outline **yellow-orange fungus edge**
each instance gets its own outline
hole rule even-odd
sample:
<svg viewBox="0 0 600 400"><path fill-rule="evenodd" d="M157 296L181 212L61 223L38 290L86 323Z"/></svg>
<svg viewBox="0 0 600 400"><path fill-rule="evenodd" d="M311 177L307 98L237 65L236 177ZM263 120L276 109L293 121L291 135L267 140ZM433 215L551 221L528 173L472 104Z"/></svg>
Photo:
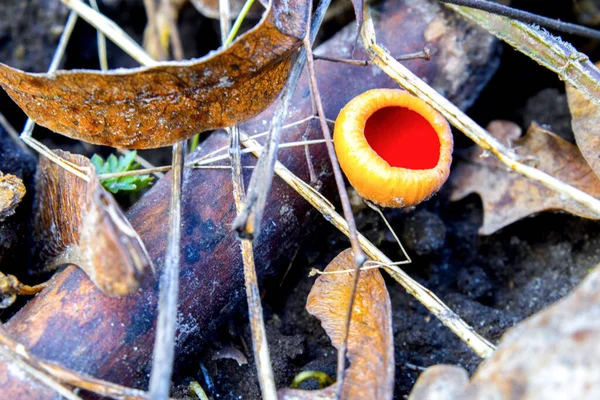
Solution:
<svg viewBox="0 0 600 400"><path fill-rule="evenodd" d="M453 139L449 124L444 117L423 101L403 90L397 89L374 89L363 93L350 101L340 112L335 123L334 136L334 145L339 162L350 183L362 197L384 207L405 207L415 205L427 199L437 192L448 178L452 161ZM379 110L391 107L401 107L417 113L429 123L439 138L439 160L433 168L415 169L392 166L371 147L365 136L365 127L370 117ZM424 150L415 147L414 152L418 154Z"/></svg>

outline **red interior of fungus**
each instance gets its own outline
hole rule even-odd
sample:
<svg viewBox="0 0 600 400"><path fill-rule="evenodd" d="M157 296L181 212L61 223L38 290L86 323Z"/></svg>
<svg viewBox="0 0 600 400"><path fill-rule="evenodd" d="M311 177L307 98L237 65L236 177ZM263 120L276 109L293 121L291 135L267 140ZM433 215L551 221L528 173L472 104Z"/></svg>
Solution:
<svg viewBox="0 0 600 400"><path fill-rule="evenodd" d="M366 122L365 131L366 140L375 152L392 166L418 170L434 168L438 162L440 154L440 143L437 133L427 120L416 112L403 107L395 106L380 109L370 116Z"/></svg>

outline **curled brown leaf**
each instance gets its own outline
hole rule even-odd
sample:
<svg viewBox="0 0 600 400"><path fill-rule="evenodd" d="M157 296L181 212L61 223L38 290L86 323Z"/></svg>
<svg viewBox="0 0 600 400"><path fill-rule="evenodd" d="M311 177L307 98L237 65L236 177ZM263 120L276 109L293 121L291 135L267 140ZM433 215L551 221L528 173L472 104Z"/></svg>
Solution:
<svg viewBox="0 0 600 400"><path fill-rule="evenodd" d="M346 372L342 394L344 400L363 399L380 400L393 398L394 368L393 337L391 323L391 304L384 280L377 269L361 271L359 279L348 338L348 357L350 365ZM323 327L330 337L334 347L339 348L343 339L346 326L346 312L350 299L353 279L352 272L321 275L316 281L309 295L306 308L313 315L320 319ZM334 399L336 392L336 384L318 391L309 391L286 389L279 391L279 399ZM352 251L348 249L339 254L325 269L326 274L338 271L352 271L354 267Z"/></svg>
<svg viewBox="0 0 600 400"><path fill-rule="evenodd" d="M578 90L572 86L567 84L566 91L569 107L572 117L571 124L577 144L583 156L595 173L600 177L600 159L598 156L600 153L600 107ZM600 68L600 62L595 65Z"/></svg>
<svg viewBox="0 0 600 400"><path fill-rule="evenodd" d="M600 217L574 201L564 197L540 184L509 170L495 158L488 155L482 150L478 148L470 151L465 161L459 163L451 175L452 189L451 200L459 200L471 193L477 193L481 196L484 210L484 222L478 233L488 235L527 216L546 210L557 210L592 219L599 219ZM533 123L524 137L520 138L520 128L513 123L506 121L493 121L488 127L489 132L514 149L523 162L536 167L550 175L595 197L600 199L600 180L588 165L576 146Z"/></svg>
<svg viewBox="0 0 600 400"><path fill-rule="evenodd" d="M171 145L204 131L238 124L256 115L265 108L277 97L285 82L289 71L291 54L299 47L306 32L309 11L308 0L281 1L275 0L259 25L242 36L230 46L200 59L182 62L165 62L152 67L115 70L104 73L93 71L58 71L52 74L30 74L0 64L0 84L17 104L37 123L61 134L91 143L123 148L143 149Z"/></svg>
<svg viewBox="0 0 600 400"><path fill-rule="evenodd" d="M152 265L143 243L120 210L118 204L102 187L95 174L93 165L86 157L56 150L60 157L88 172L89 183L85 181L45 158L41 158L37 180L37 195L34 225L38 251L47 269L63 264L75 264L84 270L97 287L109 295L118 296L134 292L138 289L142 280L147 274Z"/></svg>

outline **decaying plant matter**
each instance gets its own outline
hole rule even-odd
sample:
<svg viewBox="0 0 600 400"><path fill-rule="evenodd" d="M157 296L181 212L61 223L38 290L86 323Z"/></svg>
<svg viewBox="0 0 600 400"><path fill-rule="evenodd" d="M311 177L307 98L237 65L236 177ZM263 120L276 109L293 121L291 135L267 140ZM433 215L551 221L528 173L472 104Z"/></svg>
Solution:
<svg viewBox="0 0 600 400"><path fill-rule="evenodd" d="M44 262L44 269L52 269L64 264L75 264L82 268L90 278L101 290L110 295L117 296L133 293L140 287L142 280L152 273L152 263L142 241L121 211L113 197L105 191L96 177L94 167L86 157L56 150L56 154L63 159L88 171L89 183L65 170L48 159L42 158L38 169L37 190L37 202L35 218L35 234L39 255Z"/></svg>
<svg viewBox="0 0 600 400"><path fill-rule="evenodd" d="M378 271L368 271L360 280L361 248L481 357L489 357L495 347L479 335L436 296L405 273L368 240L357 232L326 124L352 96L369 88L396 85L379 71L362 69L368 62L336 68L318 68L310 46L320 23L316 23L307 38L310 5L305 1L273 1L260 24L237 41L200 61L156 64L149 55L102 16L78 0L63 0L145 65L142 69L107 73L67 72L28 74L0 64L0 84L32 118L58 132L90 142L125 147L148 148L173 144L173 170L130 211L131 225L101 188L86 159L64 153L46 153L62 164L41 160L36 229L41 254L53 264L74 260L98 287L110 295L134 294L120 299L102 296L79 270L69 267L7 324L0 346L0 384L7 395L46 398L53 395L41 383L68 398L79 398L70 388L79 385L48 372L46 359L83 372L84 382L105 385L88 375L133 386L146 386L151 363L150 398L168 398L174 357L183 365L242 297L242 281L246 284L256 362L263 397L270 400L276 398L257 283L275 261L291 257L312 217L309 206L298 193L350 238L354 252L341 255L356 275L322 276L313 291L329 294L324 284L335 285L333 299L311 295L309 308L319 315L338 350L338 383L320 394L346 398L392 398L393 358L389 300ZM582 215L597 217L600 208L595 191L577 184L583 161L573 166L576 150L538 131L523 139L523 147L548 146L568 158L563 172L541 165L530 165L523 154L501 143L467 117L454 103L468 105L480 84L493 70L480 62L493 56L493 41L442 12L435 3L412 0L386 3L376 25L361 0L355 0L358 28L367 52L357 50L351 34L341 34L321 51L341 58L367 57L384 72L435 107L478 144L514 170L545 185L543 193L567 195ZM231 165L232 177L217 170L184 169L185 139L204 130L232 126ZM239 145L249 145L259 162L250 187L260 186L260 212L235 225L246 233L240 254L235 235L227 228L244 200L244 172ZM589 97L597 81L592 70L574 52L565 65L579 71L572 82ZM433 63L402 66L391 54L409 52L435 44ZM279 137L309 145L311 135L324 135L327 147L292 148L277 160ZM305 45L280 102L239 129L238 125L264 110L282 89L292 65L290 57L301 44ZM190 159L190 163L213 154L226 140L217 132ZM174 53L182 55L170 2L162 1ZM332 165L345 216L340 216L326 197L332 192ZM354 308L369 309L372 297L382 301L381 313L353 317ZM153 261L161 272L160 293L155 281L141 279ZM267 119L273 122L264 146L248 135L260 131ZM374 353L360 353L358 343L374 339L363 331L376 332L377 339L371 342ZM24 287L6 276L9 301ZM160 39L156 14L149 23L150 34ZM228 30L229 12L221 10L223 37ZM283 123L298 120L304 122L282 134ZM265 222L262 236L251 238L261 225L263 202ZM274 172L289 186L273 180L272 198L267 198ZM375 39L375 25L387 33L381 43ZM160 58L168 52L169 42L159 42ZM352 362L345 380L346 345ZM298 80L305 59L309 67L307 76ZM306 180L323 186L323 194L308 186ZM151 250L147 255L134 227ZM14 372L20 367L34 382ZM314 123L315 112L319 119L321 134ZM358 334L357 321L367 326ZM60 167L73 168L79 178ZM401 33L404 41L394 40Z"/></svg>
<svg viewBox="0 0 600 400"><path fill-rule="evenodd" d="M29 305L7 324L7 329L38 357L55 361L79 371L86 371L94 376L132 386L146 386L154 333L153 326L156 316L156 287L149 283L142 286L142 294L119 300L101 296L77 269L70 267L52 282L52 287L33 300ZM206 338L218 319L240 300L242 291L241 258L235 237L226 226L233 218L233 207L224 213L222 204L231 204L230 175L219 170L188 170L184 172L181 276L190 277L181 281L179 326L187 328L179 332L176 352L178 361L185 364L186 354ZM436 48L434 61L413 61L411 66L458 103L464 105L469 103L481 81L491 71L474 61L493 54L493 40L482 40L480 35L471 33L464 23L449 24L444 34L426 42L423 33L434 22L437 27L448 22L436 6L415 9L420 18L404 18L411 4L393 2L386 4L379 28L389 32L388 48L396 54L411 53L427 44L436 45L453 36L461 37L464 45L459 49ZM255 259L258 277L263 277L273 260L290 258L298 242L298 226L310 226L308 212L310 206L277 178L273 183L272 195L267 204L265 219L270 221L255 245ZM317 60L315 64L322 95L328 100L323 103L325 115L330 119L353 96L369 88L393 85L384 75L371 73L360 66L340 65L333 68L326 62ZM168 178L158 183L130 212L131 225L139 232L159 270L162 266L167 233L163 221L168 207L167 194L171 182ZM280 151L279 160L304 180L309 178L305 153L302 148L291 148ZM324 194L330 193L332 184L323 146L312 146L310 154L316 176L323 184ZM308 84L303 78L292 100L293 107L287 121L296 121L312 115L311 98L303 96ZM345 58L350 57L354 44L352 35L342 33L320 50ZM317 137L317 128L311 119L284 132L285 142ZM45 335L28 336L35 331L32 324L38 326L38 332L49 324L56 327L55 337L61 337L60 343ZM270 118L271 110L244 127L251 134L264 130L262 121ZM206 154L224 145L224 139L215 136L208 139L201 151ZM455 64L457 69L445 71L437 67L449 57L458 57L461 61ZM11 376L4 386L6 393L21 387L23 383ZM70 302L57 308L53 306L60 296L68 286ZM342 84L350 76L364 77L351 86ZM400 31L404 32L406 41L390 40ZM72 311L82 307L88 310L83 316ZM41 310L56 310L57 314L51 315ZM139 366L135 371L129 368L132 364ZM481 67L487 72L475 74ZM77 349L77 355L67 349ZM92 322L102 320L99 325Z"/></svg>

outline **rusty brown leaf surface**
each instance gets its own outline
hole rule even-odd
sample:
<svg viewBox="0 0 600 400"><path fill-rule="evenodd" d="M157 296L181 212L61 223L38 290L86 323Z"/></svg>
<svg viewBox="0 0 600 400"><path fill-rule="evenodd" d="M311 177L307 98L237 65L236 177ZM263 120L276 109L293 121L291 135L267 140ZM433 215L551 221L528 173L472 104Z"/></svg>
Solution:
<svg viewBox="0 0 600 400"><path fill-rule="evenodd" d="M392 399L394 382L394 353L391 320L391 304L384 281L378 269L369 269L360 273L348 339L348 357L350 365L346 372L342 394L342 400L368 399L375 400ZM346 313L351 294L353 278L351 273L322 274L315 282L308 297L306 309L313 315L320 319L323 327L331 339L333 346L337 348L341 345L346 327ZM336 392L336 384L322 390L312 391L285 389L279 391L279 399L334 399ZM331 272L355 269L351 250L347 249L339 254L326 268L324 272Z"/></svg>
<svg viewBox="0 0 600 400"><path fill-rule="evenodd" d="M308 16L308 0L283 1L275 0L259 25L239 38L230 46L200 59L182 62L166 62L150 68L124 69L101 73L94 71L58 71L53 74L30 74L0 64L0 83L10 96L35 122L61 134L91 143L123 148L145 149L170 145L204 131L238 124L256 115L274 101L282 88L288 74L291 54L299 47L306 32Z"/></svg>
<svg viewBox="0 0 600 400"><path fill-rule="evenodd" d="M3 174L0 170L0 221L14 214L16 208L23 198L26 192L25 186L22 180L11 174Z"/></svg>
<svg viewBox="0 0 600 400"><path fill-rule="evenodd" d="M583 156L596 174L600 177L600 107L594 103L578 90L572 86L567 84L566 91L569 107L572 117L571 123L577 145ZM596 67L600 67L600 63L596 63Z"/></svg>
<svg viewBox="0 0 600 400"><path fill-rule="evenodd" d="M133 293L138 289L143 278L148 274L152 264L144 246L139 237L121 211L113 197L104 190L96 176L93 165L86 157L59 150L54 150L60 157L88 171L89 183L83 180L45 158L41 158L37 179L37 194L34 226L37 250L47 270L63 264L75 264L85 271L95 285L107 294L117 296Z"/></svg>
<svg viewBox="0 0 600 400"><path fill-rule="evenodd" d="M452 191L451 200L459 200L472 193L481 195L484 212L483 226L479 229L479 234L488 235L525 217L545 210L559 210L590 219L596 219L600 217L573 201L562 197L557 193L544 187L509 170L478 147L469 151L466 161L460 162L451 175ZM489 132L504 143L512 147L523 161L595 197L600 199L600 181L588 165L576 146L534 124L529 129L524 137L520 138L520 129L516 124L506 121L493 121L488 127Z"/></svg>

